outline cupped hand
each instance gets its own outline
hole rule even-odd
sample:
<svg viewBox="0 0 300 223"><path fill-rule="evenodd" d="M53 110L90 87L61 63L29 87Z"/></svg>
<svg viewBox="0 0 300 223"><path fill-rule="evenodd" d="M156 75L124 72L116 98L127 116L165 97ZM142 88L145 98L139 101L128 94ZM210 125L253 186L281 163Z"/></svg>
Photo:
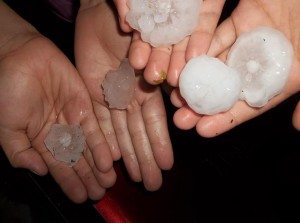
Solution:
<svg viewBox="0 0 300 223"><path fill-rule="evenodd" d="M131 40L131 35L126 34L119 30L117 20L113 8L104 1L99 0L97 4L92 5L86 4L82 4L78 14L76 24L75 55L76 65L88 89L91 96L94 109L100 126L111 148L114 160L119 160L121 155L131 179L138 182L142 180L147 190L156 190L161 186L162 180L161 170L166 170L171 168L173 164L173 153L166 120L166 113L159 86L149 86L139 74L135 75L137 84L133 99L126 110L121 110L109 109L107 103L104 99L101 85L108 71L117 69L123 59L127 57L129 47Z"/></svg>
<svg viewBox="0 0 300 223"><path fill-rule="evenodd" d="M206 137L213 137L223 133L246 121L251 119L271 109L292 95L299 91L300 87L300 78L299 74L300 70L299 53L300 27L300 6L298 0L283 0L269 1L257 0L255 1L241 0L238 5L234 10L231 16L222 23L217 29L207 55L218 57L225 62L228 51L239 35L259 26L268 26L276 29L285 34L292 44L294 51L294 55L293 64L287 84L281 93L270 100L267 105L261 108L253 108L249 106L244 102L240 101L235 104L229 111L211 116L200 115L195 113L185 105L179 94L178 90L173 92L171 97L173 104L179 107L174 116L174 121L177 126L182 129L190 129L195 127L199 135ZM299 127L300 114L297 109L294 116L294 124Z"/></svg>
<svg viewBox="0 0 300 223"><path fill-rule="evenodd" d="M151 47L151 45L145 42L143 42L138 31L133 30L133 39L130 47L129 60L133 67L137 69L145 68L144 76L147 82L151 84L159 84L163 82L166 77L169 84L174 87L178 87L178 79L181 72L187 61L193 57L206 53L211 43L212 37L221 15L222 9L225 3L225 0L203 0L198 20L198 25L195 31L189 36L188 36L178 43L168 47ZM126 21L126 15L129 9L125 1L117 0L113 0L117 8L119 16L120 26L124 32L128 32L132 31L129 25Z"/></svg>
<svg viewBox="0 0 300 223"><path fill-rule="evenodd" d="M116 177L113 167L113 160L107 143L98 125L93 109L89 94L76 69L64 54L50 41L36 31L32 31L12 38L1 48L1 52L6 51L1 55L0 66L0 143L12 166L19 168L26 168L39 175L45 175L49 171L66 195L74 202L80 203L89 198L97 201L104 195L106 188L114 184ZM86 147L82 158L72 167L55 159L45 146L44 141L53 123L66 124L80 124L86 137Z"/></svg>

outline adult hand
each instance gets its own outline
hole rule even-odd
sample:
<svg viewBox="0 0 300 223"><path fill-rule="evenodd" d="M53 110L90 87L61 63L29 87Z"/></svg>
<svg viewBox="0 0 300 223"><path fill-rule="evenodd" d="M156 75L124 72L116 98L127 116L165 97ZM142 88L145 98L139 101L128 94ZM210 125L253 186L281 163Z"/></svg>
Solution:
<svg viewBox="0 0 300 223"><path fill-rule="evenodd" d="M109 109L104 99L101 86L106 74L109 70L118 69L121 62L127 56L128 50L131 40L131 35L126 34L119 30L113 8L106 2L102 0L97 0L92 5L81 0L81 5L76 22L75 55L76 65L89 91L98 122L111 148L114 160L118 160L121 154L128 172L133 181L143 181L146 189L151 190L156 190L161 186L162 180L161 170L166 170L171 168L173 164L173 154L172 147L167 126L166 113L159 86L149 86L139 74L137 74L137 83L134 98L126 110L121 110Z"/></svg>
<svg viewBox="0 0 300 223"><path fill-rule="evenodd" d="M173 104L179 107L183 106L174 114L174 121L177 126L182 129L189 129L195 127L200 135L206 137L213 137L223 133L246 121L255 117L265 112L274 107L292 95L299 91L300 87L300 78L299 74L300 70L299 55L300 25L300 6L298 0L276 0L271 2L262 0L253 1L245 0L240 0L239 4L234 10L231 16L222 23L216 30L212 43L207 55L218 57L225 62L228 51L239 35L252 29L259 26L267 26L272 27L284 33L291 43L294 50L294 55L293 64L287 84L281 93L269 101L268 104L261 108L252 108L242 101L237 102L229 111L211 116L207 116L199 115L195 113L185 105L184 106L178 92L173 92L171 97ZM297 108L294 118L294 125L299 126L300 115Z"/></svg>
<svg viewBox="0 0 300 223"><path fill-rule="evenodd" d="M207 53L209 47L216 27L218 23L225 1L226 0L203 0L199 16L199 22L195 31L189 36L188 36L178 43L169 47L152 47L147 43L142 41L138 31L133 31L133 39L130 47L129 60L133 67L137 69L145 68L144 76L147 82L151 84L159 84L163 82L165 72L167 75L167 80L170 85L174 87L178 87L178 78L183 68L188 60L196 56ZM132 31L125 18L129 9L125 0L113 0L117 8L119 16L120 26L124 32L128 32Z"/></svg>
<svg viewBox="0 0 300 223"><path fill-rule="evenodd" d="M61 51L48 39L43 36L33 27L11 10L7 5L0 1L0 25L1 29L0 42L0 142L3 149L12 166L19 168L26 168L39 175L45 175L49 171L66 195L74 202L80 203L89 198L95 200L100 199L104 194L106 188L112 186L116 179L116 175L112 167L113 161L109 148L96 120L89 94L76 69ZM56 160L45 146L44 140L53 123L81 125L86 138L86 146L83 157L71 168L64 163ZM95 161L92 157L99 157Z"/></svg>

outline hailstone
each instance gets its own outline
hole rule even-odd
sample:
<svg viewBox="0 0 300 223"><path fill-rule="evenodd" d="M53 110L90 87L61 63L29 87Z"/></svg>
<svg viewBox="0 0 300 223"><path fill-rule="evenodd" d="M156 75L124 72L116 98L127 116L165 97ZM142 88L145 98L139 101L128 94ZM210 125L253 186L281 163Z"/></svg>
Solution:
<svg viewBox="0 0 300 223"><path fill-rule="evenodd" d="M233 69L227 66L221 61L219 59L203 55L202 56L196 57L190 60L183 69L179 81L179 87L181 96L185 99L188 105L197 113L202 114L212 115L217 113L226 111L234 105L239 98L241 87L241 80L239 74Z"/></svg>
<svg viewBox="0 0 300 223"><path fill-rule="evenodd" d="M131 101L134 94L135 86L135 73L134 69L130 65L127 58L121 62L119 69L111 70L107 73L105 78L103 82L102 81L103 93L107 102L108 102L109 108L114 109L126 109L128 105Z"/></svg>
<svg viewBox="0 0 300 223"><path fill-rule="evenodd" d="M249 106L256 107L262 107L272 98L282 91L288 79L292 64L293 58L293 49L291 44L284 34L275 29L268 27L259 27L239 36L229 52L226 63L223 63L214 58L203 55L192 59L188 61L181 74L179 81L179 87L181 95L196 113L210 115L223 112L229 109L239 100L244 100Z"/></svg>
<svg viewBox="0 0 300 223"><path fill-rule="evenodd" d="M194 31L198 23L198 19L202 0L128 0L129 13L125 17L131 27L141 33L142 40L149 43L155 47L164 46L168 46L179 42Z"/></svg>
<svg viewBox="0 0 300 223"><path fill-rule="evenodd" d="M82 157L82 153L85 147L85 137L82 128L78 125L73 125L53 124L47 136L44 141L45 145L57 161L61 161L67 163L67 165L71 166L75 165L78 160Z"/></svg>
<svg viewBox="0 0 300 223"><path fill-rule="evenodd" d="M242 91L240 97L241 100L245 100L250 106L257 107L262 107L273 97L281 92L285 84L286 84L292 63L293 53L292 47L288 39L284 35L284 34L275 29L267 27L259 27L252 30L239 36L239 37L232 47L228 55L227 62L228 66L236 70L240 73L242 81Z"/></svg>

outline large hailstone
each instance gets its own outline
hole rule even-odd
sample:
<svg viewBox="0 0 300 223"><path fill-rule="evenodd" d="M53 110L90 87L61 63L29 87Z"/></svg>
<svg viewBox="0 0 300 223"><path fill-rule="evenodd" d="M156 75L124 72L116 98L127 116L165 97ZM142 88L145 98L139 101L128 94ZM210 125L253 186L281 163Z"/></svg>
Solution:
<svg viewBox="0 0 300 223"><path fill-rule="evenodd" d="M257 107L263 107L268 101L270 99L281 92L285 84L286 84L292 63L293 52L292 47L288 39L280 32L272 28L264 27L260 27L239 36L239 37L232 47L228 55L227 62L228 66L236 70L240 73L242 81L242 91L240 97L241 100L245 100L250 106Z"/></svg>
<svg viewBox="0 0 300 223"><path fill-rule="evenodd" d="M55 159L66 163L71 166L75 165L78 160L82 157L82 153L85 147L85 137L81 128L80 125L69 125L55 124L51 127L50 131L44 141L47 148L51 153Z"/></svg>
<svg viewBox="0 0 300 223"><path fill-rule="evenodd" d="M179 83L180 93L190 107L197 113L202 114L210 115L226 111L238 100L245 100L251 107L262 107L273 97L280 93L283 89L287 81L291 69L293 58L293 52L291 44L285 36L277 30L266 27L260 27L241 35L231 48L225 65L210 56L200 56L189 61L184 68L179 79Z"/></svg>
<svg viewBox="0 0 300 223"><path fill-rule="evenodd" d="M107 73L105 78L103 82L102 81L103 93L107 102L108 102L109 108L116 109L126 109L128 105L131 101L133 97L135 89L135 71L130 65L127 58L121 62L119 69L115 70L111 70Z"/></svg>
<svg viewBox="0 0 300 223"><path fill-rule="evenodd" d="M182 71L179 81L179 87L181 96L185 99L188 105L197 113L211 115L228 110L234 105L239 98L241 87L241 80L239 74L233 69L227 66L221 61L216 58L209 57L205 55L203 55L192 59L188 62Z"/></svg>
<svg viewBox="0 0 300 223"><path fill-rule="evenodd" d="M141 35L142 40L149 43L154 47L163 46L168 46L179 42L194 31L198 23L198 18L202 1L203 0L128 0L129 11L126 18L131 27L139 31Z"/></svg>

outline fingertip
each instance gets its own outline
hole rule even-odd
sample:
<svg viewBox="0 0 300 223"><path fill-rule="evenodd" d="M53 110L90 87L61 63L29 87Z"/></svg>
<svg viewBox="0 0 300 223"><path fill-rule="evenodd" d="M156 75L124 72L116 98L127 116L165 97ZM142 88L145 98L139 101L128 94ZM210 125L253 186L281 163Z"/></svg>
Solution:
<svg viewBox="0 0 300 223"><path fill-rule="evenodd" d="M195 113L185 106L176 111L173 117L174 124L180 129L184 130L188 130L191 129L196 126L197 123L201 117L201 116Z"/></svg>
<svg viewBox="0 0 300 223"><path fill-rule="evenodd" d="M171 94L170 99L172 104L176 107L179 108L181 107L185 104L185 100L181 97L180 93L179 88L175 89L171 92Z"/></svg>
<svg viewBox="0 0 300 223"><path fill-rule="evenodd" d="M293 113L292 119L292 123L295 129L299 131L300 131L300 103L298 102Z"/></svg>
<svg viewBox="0 0 300 223"><path fill-rule="evenodd" d="M156 170L158 171L155 173L152 171L151 171L152 173L147 176L143 178L143 183L146 190L151 192L156 191L162 186L163 178L162 180L162 175L160 170Z"/></svg>
<svg viewBox="0 0 300 223"><path fill-rule="evenodd" d="M143 42L140 38L138 33L136 32L134 32L134 33L131 45L130 46L128 57L129 61L131 65L134 69L140 70L145 68L150 56L151 50L151 46L147 43Z"/></svg>
<svg viewBox="0 0 300 223"><path fill-rule="evenodd" d="M197 123L196 127L197 133L203 137L208 138L210 138L215 137L224 133L237 126L237 124L234 117L233 116L230 112L225 112L223 113L219 113L215 115L211 116L203 116L201 120Z"/></svg>
<svg viewBox="0 0 300 223"><path fill-rule="evenodd" d="M42 176L46 175L48 173L48 169L46 164L40 155L35 151L31 148L30 149L23 151L14 155L11 159L9 158L11 165L16 168L22 168L30 170L33 173L37 175Z"/></svg>
<svg viewBox="0 0 300 223"><path fill-rule="evenodd" d="M140 170L139 165L137 161L138 160L131 160L133 159L127 160L129 159L124 159L125 164L126 168L126 169L131 180L135 182L141 182L142 180L142 176Z"/></svg>
<svg viewBox="0 0 300 223"><path fill-rule="evenodd" d="M81 188L75 187L75 188L70 194L70 191L64 191L64 192L70 200L76 204L80 204L85 202L87 200L88 196L88 194L86 190Z"/></svg>

